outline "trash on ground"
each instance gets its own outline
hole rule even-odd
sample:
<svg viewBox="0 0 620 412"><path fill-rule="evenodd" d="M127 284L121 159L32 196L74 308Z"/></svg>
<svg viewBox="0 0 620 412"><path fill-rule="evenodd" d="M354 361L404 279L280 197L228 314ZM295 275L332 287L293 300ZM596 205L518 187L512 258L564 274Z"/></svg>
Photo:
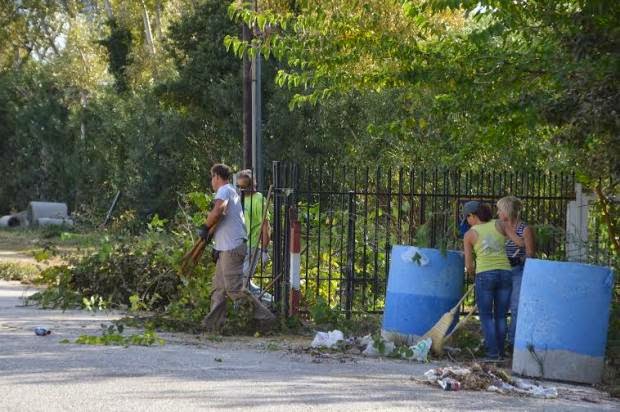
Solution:
<svg viewBox="0 0 620 412"><path fill-rule="evenodd" d="M339 330L335 330L328 332L317 332L310 346L306 351L312 353L320 349L337 349L350 355L363 355L369 357L378 357L385 356L413 361L428 362L428 356L432 343L432 338L427 338L423 339L419 338L413 345L400 345L392 341L385 338L379 334L345 338L343 333Z"/></svg>
<svg viewBox="0 0 620 412"><path fill-rule="evenodd" d="M317 348L321 347L330 348L336 348L340 342L344 342L344 337L343 333L339 330L334 330L329 332L317 332L311 344L311 348Z"/></svg>
<svg viewBox="0 0 620 412"><path fill-rule="evenodd" d="M547 387L519 378L513 378L504 370L488 365L482 365L474 362L470 367L452 367L436 368L428 370L424 375L427 383L439 386L445 390L457 390L461 389L470 390L483 390L507 394L516 394L529 396L538 398L551 399L558 397L558 390L554 387Z"/></svg>
<svg viewBox="0 0 620 412"><path fill-rule="evenodd" d="M381 338L377 339L371 339L362 353L364 355L371 357L378 357L384 355L388 355L394 352L396 347L394 343L390 341L386 341Z"/></svg>
<svg viewBox="0 0 620 412"><path fill-rule="evenodd" d="M535 384L520 378L514 378L512 384L504 382L498 382L499 386L492 385L486 390L505 394L506 393L514 393L528 395L537 398L550 399L554 399L558 397L558 392L556 387L544 387L541 385Z"/></svg>
<svg viewBox="0 0 620 412"><path fill-rule="evenodd" d="M40 326L38 326L34 328L34 331L37 336L46 336L51 334L51 330L48 329L48 328Z"/></svg>
<svg viewBox="0 0 620 412"><path fill-rule="evenodd" d="M411 356L407 359L423 362L427 362L428 361L427 357L430 349L432 345L432 338L426 338L421 340L417 343L409 348L412 352Z"/></svg>
<svg viewBox="0 0 620 412"><path fill-rule="evenodd" d="M432 338L427 338L419 340L413 345L409 346L403 345L398 345L394 342L385 338L383 335L372 337L369 335L361 339L360 343L367 345L361 354L371 357L387 356L423 362L427 362L428 354L432 344Z"/></svg>
<svg viewBox="0 0 620 412"><path fill-rule="evenodd" d="M446 377L448 378L441 379L437 381L441 388L445 390L446 391L459 391L461 387L460 382L455 379Z"/></svg>

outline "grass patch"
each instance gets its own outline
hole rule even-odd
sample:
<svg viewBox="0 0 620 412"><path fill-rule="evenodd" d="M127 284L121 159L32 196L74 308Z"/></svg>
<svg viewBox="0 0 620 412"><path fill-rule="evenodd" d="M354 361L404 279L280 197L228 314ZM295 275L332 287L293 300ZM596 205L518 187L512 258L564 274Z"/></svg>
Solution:
<svg viewBox="0 0 620 412"><path fill-rule="evenodd" d="M58 227L51 226L40 228L0 228L0 250L23 251L28 251L53 246L64 249L89 248L96 246L104 234L96 231L81 233L62 226Z"/></svg>
<svg viewBox="0 0 620 412"><path fill-rule="evenodd" d="M23 283L31 283L39 274L41 270L37 265L29 263L17 262L0 262L0 279L7 281L20 281Z"/></svg>

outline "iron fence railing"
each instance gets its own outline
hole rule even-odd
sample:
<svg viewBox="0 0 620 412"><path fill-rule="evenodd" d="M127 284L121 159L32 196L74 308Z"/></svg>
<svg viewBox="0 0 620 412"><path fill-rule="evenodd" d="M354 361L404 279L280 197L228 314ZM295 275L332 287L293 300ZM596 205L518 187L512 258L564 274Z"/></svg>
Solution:
<svg viewBox="0 0 620 412"><path fill-rule="evenodd" d="M273 185L274 195L272 220L273 258L271 272L264 268L255 275L255 282L262 286L275 278L275 302L287 302L289 255L289 224L292 210L301 222L301 278L302 294L307 307L321 299L333 307L337 307L349 314L358 312L373 313L382 312L389 269L391 248L395 243L445 249L463 250L458 228L462 204L473 199L488 202L495 209L496 200L510 194L520 197L525 205L521 217L536 228L538 255L544 258L564 260L566 251L566 214L568 202L575 199L575 178L573 174L538 171L499 172L491 171L473 172L443 169L421 170L410 168L397 169L313 166L303 166L275 161L268 182ZM467 285L473 279L465 279Z"/></svg>

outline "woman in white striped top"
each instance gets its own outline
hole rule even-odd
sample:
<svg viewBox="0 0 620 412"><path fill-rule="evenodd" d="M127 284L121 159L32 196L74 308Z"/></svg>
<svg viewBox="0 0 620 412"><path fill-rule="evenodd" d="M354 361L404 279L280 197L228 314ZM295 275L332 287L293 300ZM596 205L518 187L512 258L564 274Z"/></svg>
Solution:
<svg viewBox="0 0 620 412"><path fill-rule="evenodd" d="M497 202L498 216L503 225L505 232L508 237L505 247L507 256L510 262L512 274L512 281L513 285L510 303L511 320L508 332L507 340L510 344L514 344L516 326L521 282L523 273L524 264L527 257L533 257L535 253L535 241L534 232L531 227L521 220L520 215L522 204L521 200L514 196L505 196Z"/></svg>

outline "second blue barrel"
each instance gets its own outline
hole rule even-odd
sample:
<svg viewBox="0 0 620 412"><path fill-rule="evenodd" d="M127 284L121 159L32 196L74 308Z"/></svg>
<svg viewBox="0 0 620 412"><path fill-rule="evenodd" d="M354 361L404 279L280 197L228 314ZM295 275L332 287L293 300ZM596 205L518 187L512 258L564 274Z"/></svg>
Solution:
<svg viewBox="0 0 620 412"><path fill-rule="evenodd" d="M600 383L603 370L612 290L614 285L613 274L611 268L578 263L527 259L525 266L521 288L512 367L514 372L528 376L587 383Z"/></svg>
<svg viewBox="0 0 620 412"><path fill-rule="evenodd" d="M419 337L428 331L439 320L442 315L453 307L462 296L463 290L464 259L462 253L454 251L443 252L437 249L415 248L411 246L395 245L392 249L382 329L383 334Z"/></svg>

